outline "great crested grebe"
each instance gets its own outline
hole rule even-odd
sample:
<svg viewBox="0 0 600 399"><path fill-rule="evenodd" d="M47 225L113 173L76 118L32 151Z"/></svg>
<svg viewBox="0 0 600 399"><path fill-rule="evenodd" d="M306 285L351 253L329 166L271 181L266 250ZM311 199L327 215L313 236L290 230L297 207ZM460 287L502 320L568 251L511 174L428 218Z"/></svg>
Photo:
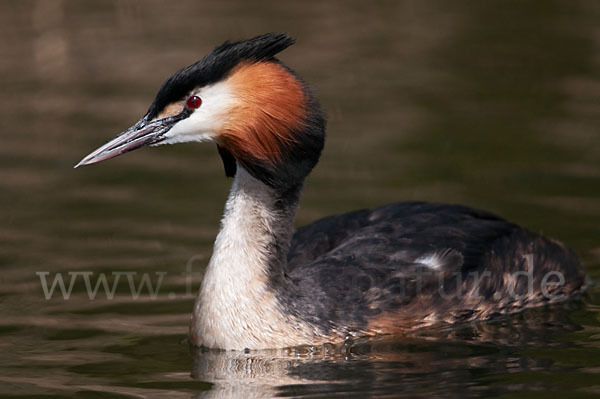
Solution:
<svg viewBox="0 0 600 399"><path fill-rule="evenodd" d="M485 319L560 300L582 292L586 278L577 257L561 243L530 232L487 212L457 205L407 202L327 217L294 231L293 225L304 181L317 162L324 144L325 120L321 107L306 83L274 56L295 42L286 34L266 34L244 41L223 44L207 54L203 59L175 73L163 84L146 114L135 125L84 158L77 166L100 162L143 146L188 142L216 142L227 176L234 178L214 250L206 270L191 319L190 340L194 345L226 349L258 349L340 342L348 337L398 333L428 325Z"/></svg>

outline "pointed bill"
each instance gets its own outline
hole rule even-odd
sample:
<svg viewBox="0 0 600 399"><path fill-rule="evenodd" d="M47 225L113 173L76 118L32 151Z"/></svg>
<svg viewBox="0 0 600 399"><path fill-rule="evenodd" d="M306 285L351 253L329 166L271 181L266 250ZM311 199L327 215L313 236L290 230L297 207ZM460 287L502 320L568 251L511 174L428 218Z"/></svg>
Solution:
<svg viewBox="0 0 600 399"><path fill-rule="evenodd" d="M91 153L82 159L75 167L96 163L112 158L131 151L143 146L153 144L162 140L165 134L174 124L176 118L166 118L149 122L143 118L133 126Z"/></svg>

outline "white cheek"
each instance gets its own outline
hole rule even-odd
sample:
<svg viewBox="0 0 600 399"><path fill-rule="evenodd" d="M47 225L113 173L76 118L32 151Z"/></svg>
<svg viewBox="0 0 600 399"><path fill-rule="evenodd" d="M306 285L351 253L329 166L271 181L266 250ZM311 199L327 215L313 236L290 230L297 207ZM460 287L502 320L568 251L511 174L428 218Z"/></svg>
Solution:
<svg viewBox="0 0 600 399"><path fill-rule="evenodd" d="M187 142L199 142L212 141L216 136L226 121L235 103L235 99L231 92L230 88L226 82L221 82L205 87L190 95L198 95L202 100L202 105L197 109L187 118L175 124L167 133L164 140L156 144L169 144Z"/></svg>

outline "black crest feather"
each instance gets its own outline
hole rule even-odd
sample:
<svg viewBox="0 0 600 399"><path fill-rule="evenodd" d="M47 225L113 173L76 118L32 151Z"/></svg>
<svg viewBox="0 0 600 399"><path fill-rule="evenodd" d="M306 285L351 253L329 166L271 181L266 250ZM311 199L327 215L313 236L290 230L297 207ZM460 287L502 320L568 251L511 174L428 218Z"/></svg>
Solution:
<svg viewBox="0 0 600 399"><path fill-rule="evenodd" d="M241 62L246 61L256 62L271 59L277 54L293 44L295 40L284 33L267 33L248 40L233 42L228 41L217 47L200 60L193 64L178 71L165 82L159 90L147 114L148 119L152 119L165 107L171 103L181 100L196 87L203 86L220 81L237 65Z"/></svg>

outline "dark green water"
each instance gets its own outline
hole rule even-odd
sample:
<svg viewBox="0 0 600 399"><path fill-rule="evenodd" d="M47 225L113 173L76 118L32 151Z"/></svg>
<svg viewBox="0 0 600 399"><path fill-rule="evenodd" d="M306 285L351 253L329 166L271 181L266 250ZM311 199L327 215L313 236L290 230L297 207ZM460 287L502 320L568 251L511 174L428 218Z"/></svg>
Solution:
<svg viewBox="0 0 600 399"><path fill-rule="evenodd" d="M293 352L237 353L192 353L184 342L193 298L201 277L185 278L186 265L200 273L210 256L228 186L213 145L186 145L140 150L109 162L74 170L73 165L93 149L141 117L164 79L226 39L246 38L267 31L288 31L299 41L280 57L313 84L329 115L328 141L322 160L308 181L298 221L301 225L328 214L401 200L456 202L489 209L534 230L559 238L579 253L592 280L600 281L600 4L590 1L435 1L369 2L121 1L23 1L2 1L0 13L0 393L4 397L100 398L105 397L270 397L274 396L347 397L549 397L591 398L600 395L600 290L594 286L582 300L548 309L538 309L503 320L423 333L423 337L399 337L356 343L343 348L301 348ZM101 289L91 301L83 281L86 274L94 285L101 272L114 281L116 273L128 273L137 288L146 272L155 286L163 275L162 284L154 300L145 289L133 300L126 275L122 274L112 300ZM67 301L57 291L46 300L40 278L51 280L59 273L74 285Z"/></svg>

